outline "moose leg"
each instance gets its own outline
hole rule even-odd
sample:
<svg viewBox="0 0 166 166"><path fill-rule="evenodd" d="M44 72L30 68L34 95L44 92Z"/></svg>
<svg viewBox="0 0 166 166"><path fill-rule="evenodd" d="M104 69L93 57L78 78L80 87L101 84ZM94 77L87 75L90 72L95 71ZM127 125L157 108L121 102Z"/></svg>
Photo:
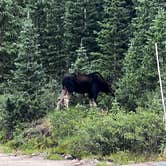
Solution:
<svg viewBox="0 0 166 166"><path fill-rule="evenodd" d="M94 99L90 99L89 102L90 107L96 107L97 105Z"/></svg>
<svg viewBox="0 0 166 166"><path fill-rule="evenodd" d="M92 99L92 105L93 107L97 107L97 105L94 99Z"/></svg>
<svg viewBox="0 0 166 166"><path fill-rule="evenodd" d="M94 99L94 96L90 94L89 95L89 103L90 107L96 107L97 105L96 103L97 95ZM93 96L93 97L92 98L92 96Z"/></svg>
<svg viewBox="0 0 166 166"><path fill-rule="evenodd" d="M95 107L97 106L96 102L99 91L99 90L98 86L94 84L92 87L90 94L89 92L90 103L89 101L90 105L90 106Z"/></svg>
<svg viewBox="0 0 166 166"><path fill-rule="evenodd" d="M64 97L64 104L67 109L69 108L69 104L71 95L70 95L68 91Z"/></svg>
<svg viewBox="0 0 166 166"><path fill-rule="evenodd" d="M92 101L93 97L93 96L90 92L88 95L89 99L89 104L91 108L93 105Z"/></svg>
<svg viewBox="0 0 166 166"><path fill-rule="evenodd" d="M92 99L89 99L89 104L91 108L93 106L92 101Z"/></svg>
<svg viewBox="0 0 166 166"><path fill-rule="evenodd" d="M65 93L66 95L66 90L63 89L61 92L60 97L59 95L57 105L56 109L59 110L60 109L60 105L61 105L64 99Z"/></svg>

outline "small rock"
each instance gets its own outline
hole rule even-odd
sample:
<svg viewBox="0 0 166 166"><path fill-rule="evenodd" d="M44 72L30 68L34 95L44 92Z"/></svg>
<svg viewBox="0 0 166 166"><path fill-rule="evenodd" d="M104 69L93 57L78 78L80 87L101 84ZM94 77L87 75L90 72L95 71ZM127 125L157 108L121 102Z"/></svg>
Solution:
<svg viewBox="0 0 166 166"><path fill-rule="evenodd" d="M76 165L74 166L80 166L84 163L78 162L74 164Z"/></svg>
<svg viewBox="0 0 166 166"><path fill-rule="evenodd" d="M32 158L38 156L40 154L34 153L29 156Z"/></svg>
<svg viewBox="0 0 166 166"><path fill-rule="evenodd" d="M67 160L73 160L75 158L69 154L68 154L63 157Z"/></svg>
<svg viewBox="0 0 166 166"><path fill-rule="evenodd" d="M47 153L43 152L44 153L40 153L39 156L40 157L44 158L45 156L46 158Z"/></svg>

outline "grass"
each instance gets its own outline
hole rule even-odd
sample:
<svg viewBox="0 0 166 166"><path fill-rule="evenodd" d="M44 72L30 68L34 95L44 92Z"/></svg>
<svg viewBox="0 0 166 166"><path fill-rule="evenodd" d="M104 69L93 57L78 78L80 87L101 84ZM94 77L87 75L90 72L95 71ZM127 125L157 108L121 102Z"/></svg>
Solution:
<svg viewBox="0 0 166 166"><path fill-rule="evenodd" d="M16 151L14 149L9 146L8 146L5 144L1 144L0 147L0 153L8 153L6 154L10 153L14 153Z"/></svg>
<svg viewBox="0 0 166 166"><path fill-rule="evenodd" d="M166 158L164 158L158 154L144 154L134 153L127 151L122 151L115 153L108 156L97 156L91 155L93 156L87 156L86 159L94 159L94 158L99 160L102 161L95 166L107 166L107 165L106 161L110 161L114 163L115 165L128 164L138 163L150 161L157 161L166 160ZM51 148L43 150L35 149L30 146L24 149L22 148L18 149L14 149L9 146L8 144L3 144L5 145L0 145L0 152L3 153L14 153L27 155L44 153L46 154L44 158L46 159L53 160L63 160L63 157L59 154L55 152L54 148Z"/></svg>
<svg viewBox="0 0 166 166"><path fill-rule="evenodd" d="M107 161L110 161L114 163L115 165L128 164L138 163L150 161L158 161L165 160L166 158L158 154L146 154L134 153L127 151L119 151L121 152L114 153L108 156L104 156L96 155L98 156L93 155L89 156L91 155L84 157L87 159L97 159L101 162L96 165L97 166L107 166ZM57 152L57 148L56 150L54 147L46 149L36 149L30 144L26 145L26 147L23 147L14 149L11 147L9 142L6 144L0 145L0 152L3 153L11 153L15 154L15 153L19 154L30 155L36 153L34 154L39 154L43 153L45 154L44 158L46 159L53 160L63 160L63 159L62 155Z"/></svg>
<svg viewBox="0 0 166 166"><path fill-rule="evenodd" d="M110 155L112 156L109 156L111 160L115 163L119 165L122 164L129 164L138 163L150 161L156 161L158 157L158 154L149 154L143 153L145 154L138 153L134 153L127 151L122 151L112 154Z"/></svg>
<svg viewBox="0 0 166 166"><path fill-rule="evenodd" d="M54 153L53 153L50 151L48 151L46 157L45 155L45 159L54 160L63 160L63 158L60 154Z"/></svg>
<svg viewBox="0 0 166 166"><path fill-rule="evenodd" d="M107 166L107 163L105 162L100 162L102 163L98 163L94 166Z"/></svg>
<svg viewBox="0 0 166 166"><path fill-rule="evenodd" d="M155 153L157 154L152 153L150 154L146 153L142 154L143 153L137 153L126 151L120 151L118 152L117 152L107 156L89 156L85 158L88 159L96 159L100 161L101 162L96 165L97 166L103 166L107 165L107 162L115 163L113 164L115 165L130 164L146 162L153 161L164 161L164 158L161 158L159 154Z"/></svg>

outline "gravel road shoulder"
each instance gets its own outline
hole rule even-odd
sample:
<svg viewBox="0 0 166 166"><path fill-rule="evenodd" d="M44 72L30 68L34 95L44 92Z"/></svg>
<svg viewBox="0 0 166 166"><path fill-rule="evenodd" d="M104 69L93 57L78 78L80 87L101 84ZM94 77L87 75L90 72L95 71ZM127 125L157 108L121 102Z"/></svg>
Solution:
<svg viewBox="0 0 166 166"><path fill-rule="evenodd" d="M58 161L48 160L44 160L42 157L38 156L26 156L22 155L18 156L11 154L6 154L0 153L0 166L94 166L100 163L98 160L80 160L82 161L76 160L62 160ZM145 163L135 164L125 165L128 166L166 166L166 162L149 162ZM112 163L107 163L108 166L115 165Z"/></svg>

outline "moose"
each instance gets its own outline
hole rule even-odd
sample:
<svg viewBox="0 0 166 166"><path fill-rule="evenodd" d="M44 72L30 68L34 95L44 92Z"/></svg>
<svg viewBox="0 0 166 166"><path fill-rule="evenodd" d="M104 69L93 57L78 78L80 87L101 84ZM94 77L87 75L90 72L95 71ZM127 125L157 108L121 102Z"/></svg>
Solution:
<svg viewBox="0 0 166 166"><path fill-rule="evenodd" d="M73 92L81 94L83 94L87 93L89 98L89 102L90 106L97 106L96 102L99 92L103 92L107 94L111 93L110 94L114 97L114 93L112 88L108 84L105 80L100 73L96 72L88 74L73 73L65 75L62 81L62 90L60 95L58 98L57 106L57 110L60 109L60 106L63 102L64 100L64 104L66 108L69 108L69 103L71 95Z"/></svg>

